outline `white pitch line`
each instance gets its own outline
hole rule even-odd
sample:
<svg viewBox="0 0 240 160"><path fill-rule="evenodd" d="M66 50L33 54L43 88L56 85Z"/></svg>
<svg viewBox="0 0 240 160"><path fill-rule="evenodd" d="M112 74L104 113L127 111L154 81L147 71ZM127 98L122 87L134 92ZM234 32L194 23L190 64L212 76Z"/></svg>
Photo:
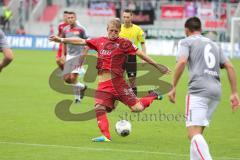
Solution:
<svg viewBox="0 0 240 160"><path fill-rule="evenodd" d="M188 157L188 155L184 154L171 153L167 152L156 152L140 150L126 150L120 149L102 148L84 147L73 146L65 145L60 145L42 144L27 143L19 142L12 142L0 141L0 144L18 145L26 146L43 147L60 148L76 149L80 150L93 151L105 151L118 152L133 153L137 153L152 154L163 155L177 157ZM215 157L215 159L224 160L240 160L240 158L228 157Z"/></svg>

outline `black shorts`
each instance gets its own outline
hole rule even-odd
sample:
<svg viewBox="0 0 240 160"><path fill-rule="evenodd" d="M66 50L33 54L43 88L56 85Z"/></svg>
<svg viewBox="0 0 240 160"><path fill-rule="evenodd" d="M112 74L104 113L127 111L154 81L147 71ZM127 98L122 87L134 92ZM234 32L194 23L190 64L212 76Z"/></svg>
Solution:
<svg viewBox="0 0 240 160"><path fill-rule="evenodd" d="M136 77L137 68L136 55L128 55L127 61L125 65L126 70L128 77Z"/></svg>

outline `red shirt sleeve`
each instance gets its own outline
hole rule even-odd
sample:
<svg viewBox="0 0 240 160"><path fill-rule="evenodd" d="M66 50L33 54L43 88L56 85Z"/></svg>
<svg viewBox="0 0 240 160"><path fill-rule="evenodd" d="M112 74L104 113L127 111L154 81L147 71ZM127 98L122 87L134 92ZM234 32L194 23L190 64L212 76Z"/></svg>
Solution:
<svg viewBox="0 0 240 160"><path fill-rule="evenodd" d="M98 38L91 38L93 39L88 39L87 38L86 43L88 47L97 51L98 50L98 46L99 40Z"/></svg>

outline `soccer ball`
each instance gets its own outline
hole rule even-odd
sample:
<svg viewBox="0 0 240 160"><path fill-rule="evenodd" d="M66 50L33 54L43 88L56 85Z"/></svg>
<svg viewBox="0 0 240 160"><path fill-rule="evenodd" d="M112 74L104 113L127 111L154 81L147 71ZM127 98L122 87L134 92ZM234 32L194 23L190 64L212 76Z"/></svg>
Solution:
<svg viewBox="0 0 240 160"><path fill-rule="evenodd" d="M131 123L129 121L125 120L121 120L117 122L115 126L115 130L117 133L119 135L123 137L128 136L131 132Z"/></svg>

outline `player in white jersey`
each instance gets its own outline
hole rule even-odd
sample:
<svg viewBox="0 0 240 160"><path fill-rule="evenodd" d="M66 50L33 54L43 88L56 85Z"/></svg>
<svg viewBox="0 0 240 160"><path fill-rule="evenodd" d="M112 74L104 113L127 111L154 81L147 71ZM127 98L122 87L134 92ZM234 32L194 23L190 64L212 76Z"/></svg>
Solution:
<svg viewBox="0 0 240 160"><path fill-rule="evenodd" d="M63 73L65 82L73 85L74 87L75 100L75 104L80 102L87 87L87 86L83 84L78 81L78 75L84 74L85 72L83 66L84 54L82 53L86 51L85 50L83 46L68 44L63 46L66 47L66 58L65 60ZM85 29L80 26L76 21L76 14L73 12L68 12L68 25L63 28L63 34L62 32L63 37L69 38L70 37L74 37L87 38L86 36Z"/></svg>
<svg viewBox="0 0 240 160"><path fill-rule="evenodd" d="M0 29L0 51L3 52L4 56L3 60L0 61L0 72L1 72L3 68L7 66L13 59L13 55L12 51L9 46L6 39L4 32Z"/></svg>
<svg viewBox="0 0 240 160"><path fill-rule="evenodd" d="M221 95L221 86L219 72L220 74L220 68L225 68L228 74L229 81L231 86L230 102L233 110L239 109L239 97L237 91L237 86L236 75L233 66L226 56L225 57L220 48L216 43L205 37L201 36L201 23L200 19L196 17L192 17L187 20L185 24L185 32L187 37L179 42L178 51L177 63L173 80L173 86L172 90L168 94L169 98L171 102L175 103L176 86L184 70L186 64L188 65L189 73L190 78L188 86L188 94L186 98L186 128L187 126L189 140L191 141L190 150L190 160L212 160L211 154L210 154L208 146L202 134L203 134L204 128L209 125L212 115L216 108L219 102Z"/></svg>

